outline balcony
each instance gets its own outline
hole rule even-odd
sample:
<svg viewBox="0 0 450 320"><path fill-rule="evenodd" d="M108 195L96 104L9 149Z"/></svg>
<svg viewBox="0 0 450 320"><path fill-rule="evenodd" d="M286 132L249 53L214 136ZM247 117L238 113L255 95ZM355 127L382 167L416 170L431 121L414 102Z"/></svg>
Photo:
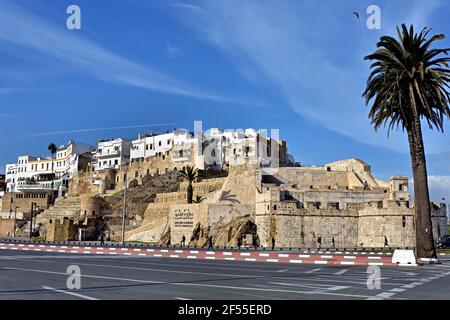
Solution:
<svg viewBox="0 0 450 320"><path fill-rule="evenodd" d="M35 181L30 180L26 181L20 181L18 182L16 187L18 191L23 192L34 192L51 191L55 191L59 190L60 186L61 186L62 182L61 180L54 180L53 183L53 187L52 185L52 181Z"/></svg>
<svg viewBox="0 0 450 320"><path fill-rule="evenodd" d="M113 157L120 157L121 155L121 151L119 150L115 150L109 153L101 153L103 154L98 153L96 154L96 158L99 159L101 159Z"/></svg>

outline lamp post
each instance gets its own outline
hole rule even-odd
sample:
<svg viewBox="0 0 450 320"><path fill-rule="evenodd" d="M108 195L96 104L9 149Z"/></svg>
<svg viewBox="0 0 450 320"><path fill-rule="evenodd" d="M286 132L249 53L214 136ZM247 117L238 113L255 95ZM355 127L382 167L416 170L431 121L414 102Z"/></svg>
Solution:
<svg viewBox="0 0 450 320"><path fill-rule="evenodd" d="M17 236L16 235L16 222L17 210L18 206L16 204L14 212L14 222L13 233L13 237Z"/></svg>
<svg viewBox="0 0 450 320"><path fill-rule="evenodd" d="M125 219L126 213L127 197L127 193L128 175L128 164L125 165L125 170L124 189L124 200L123 204L122 221L122 234L121 241L124 246L125 242Z"/></svg>
<svg viewBox="0 0 450 320"><path fill-rule="evenodd" d="M35 203L33 202L31 202L31 206L30 219L30 236L29 234L30 241L32 238L32 231L33 219L34 207Z"/></svg>

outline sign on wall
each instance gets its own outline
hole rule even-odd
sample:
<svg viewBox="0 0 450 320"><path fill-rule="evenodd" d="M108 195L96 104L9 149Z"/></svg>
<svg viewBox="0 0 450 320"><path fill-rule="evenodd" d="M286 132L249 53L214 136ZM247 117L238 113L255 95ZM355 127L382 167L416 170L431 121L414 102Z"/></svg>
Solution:
<svg viewBox="0 0 450 320"><path fill-rule="evenodd" d="M184 209L183 211L178 209L176 211L175 209L174 220L174 227L177 228L193 228L194 224L194 217L193 213L191 213L189 209Z"/></svg>

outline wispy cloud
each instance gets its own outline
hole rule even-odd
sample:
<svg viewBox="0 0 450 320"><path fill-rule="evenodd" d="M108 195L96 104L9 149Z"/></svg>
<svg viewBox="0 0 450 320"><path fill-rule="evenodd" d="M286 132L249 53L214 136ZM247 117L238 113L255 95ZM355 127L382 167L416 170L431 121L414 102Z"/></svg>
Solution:
<svg viewBox="0 0 450 320"><path fill-rule="evenodd" d="M165 93L223 102L260 105L262 104L239 97L228 97L208 92L179 81L173 77L149 67L137 63L113 53L83 37L83 33L73 32L56 27L29 11L7 1L0 0L0 41L43 54L71 67L76 71L95 77L99 79Z"/></svg>
<svg viewBox="0 0 450 320"><path fill-rule="evenodd" d="M183 22L197 32L201 38L223 50L243 73L245 77L253 81L251 74L263 74L258 81L269 81L277 86L287 102L302 117L315 123L363 143L391 148L393 150L406 152L407 148L405 136L394 133L388 141L384 132L375 133L367 118L368 111L361 96L369 70L362 57L374 50L378 37L387 31L370 31L365 28L365 16L359 21L352 17L353 7L337 1L314 2L304 1L229 1L197 1L193 4L175 4ZM442 144L436 143L429 147L427 151L441 151ZM360 8L363 13L369 4L361 3ZM416 1L407 8L415 8ZM434 11L429 9L426 14L430 14Z"/></svg>
<svg viewBox="0 0 450 320"><path fill-rule="evenodd" d="M164 127L176 125L176 123L160 123L158 124L144 124L124 126L106 127L98 128L76 129L57 131L51 131L34 133L27 135L31 137L46 136L50 136L66 134L96 132L113 130L126 129L141 128Z"/></svg>

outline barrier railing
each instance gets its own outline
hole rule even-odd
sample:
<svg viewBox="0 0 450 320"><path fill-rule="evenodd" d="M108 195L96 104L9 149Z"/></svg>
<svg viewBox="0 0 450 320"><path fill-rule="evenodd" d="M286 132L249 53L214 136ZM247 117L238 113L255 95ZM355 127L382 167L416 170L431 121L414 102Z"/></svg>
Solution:
<svg viewBox="0 0 450 320"><path fill-rule="evenodd" d="M172 245L168 244L164 245L143 243L139 243L127 242L123 244L119 242L106 242L102 245L100 241L57 241L53 242L49 241L24 239L0 238L0 243L38 244L47 245L85 246L118 247L131 247L136 248L140 247L149 248L163 248L186 249L201 249L208 250L208 245L201 246L193 245L195 246L189 245L184 246L178 245ZM213 250L229 250L252 251L308 251L336 253L337 252L345 253L350 251L363 252L393 251L396 249L414 249L414 247L365 247L319 247L311 248L307 247L303 248L299 247L273 247L240 246L240 248L236 246L213 246Z"/></svg>

